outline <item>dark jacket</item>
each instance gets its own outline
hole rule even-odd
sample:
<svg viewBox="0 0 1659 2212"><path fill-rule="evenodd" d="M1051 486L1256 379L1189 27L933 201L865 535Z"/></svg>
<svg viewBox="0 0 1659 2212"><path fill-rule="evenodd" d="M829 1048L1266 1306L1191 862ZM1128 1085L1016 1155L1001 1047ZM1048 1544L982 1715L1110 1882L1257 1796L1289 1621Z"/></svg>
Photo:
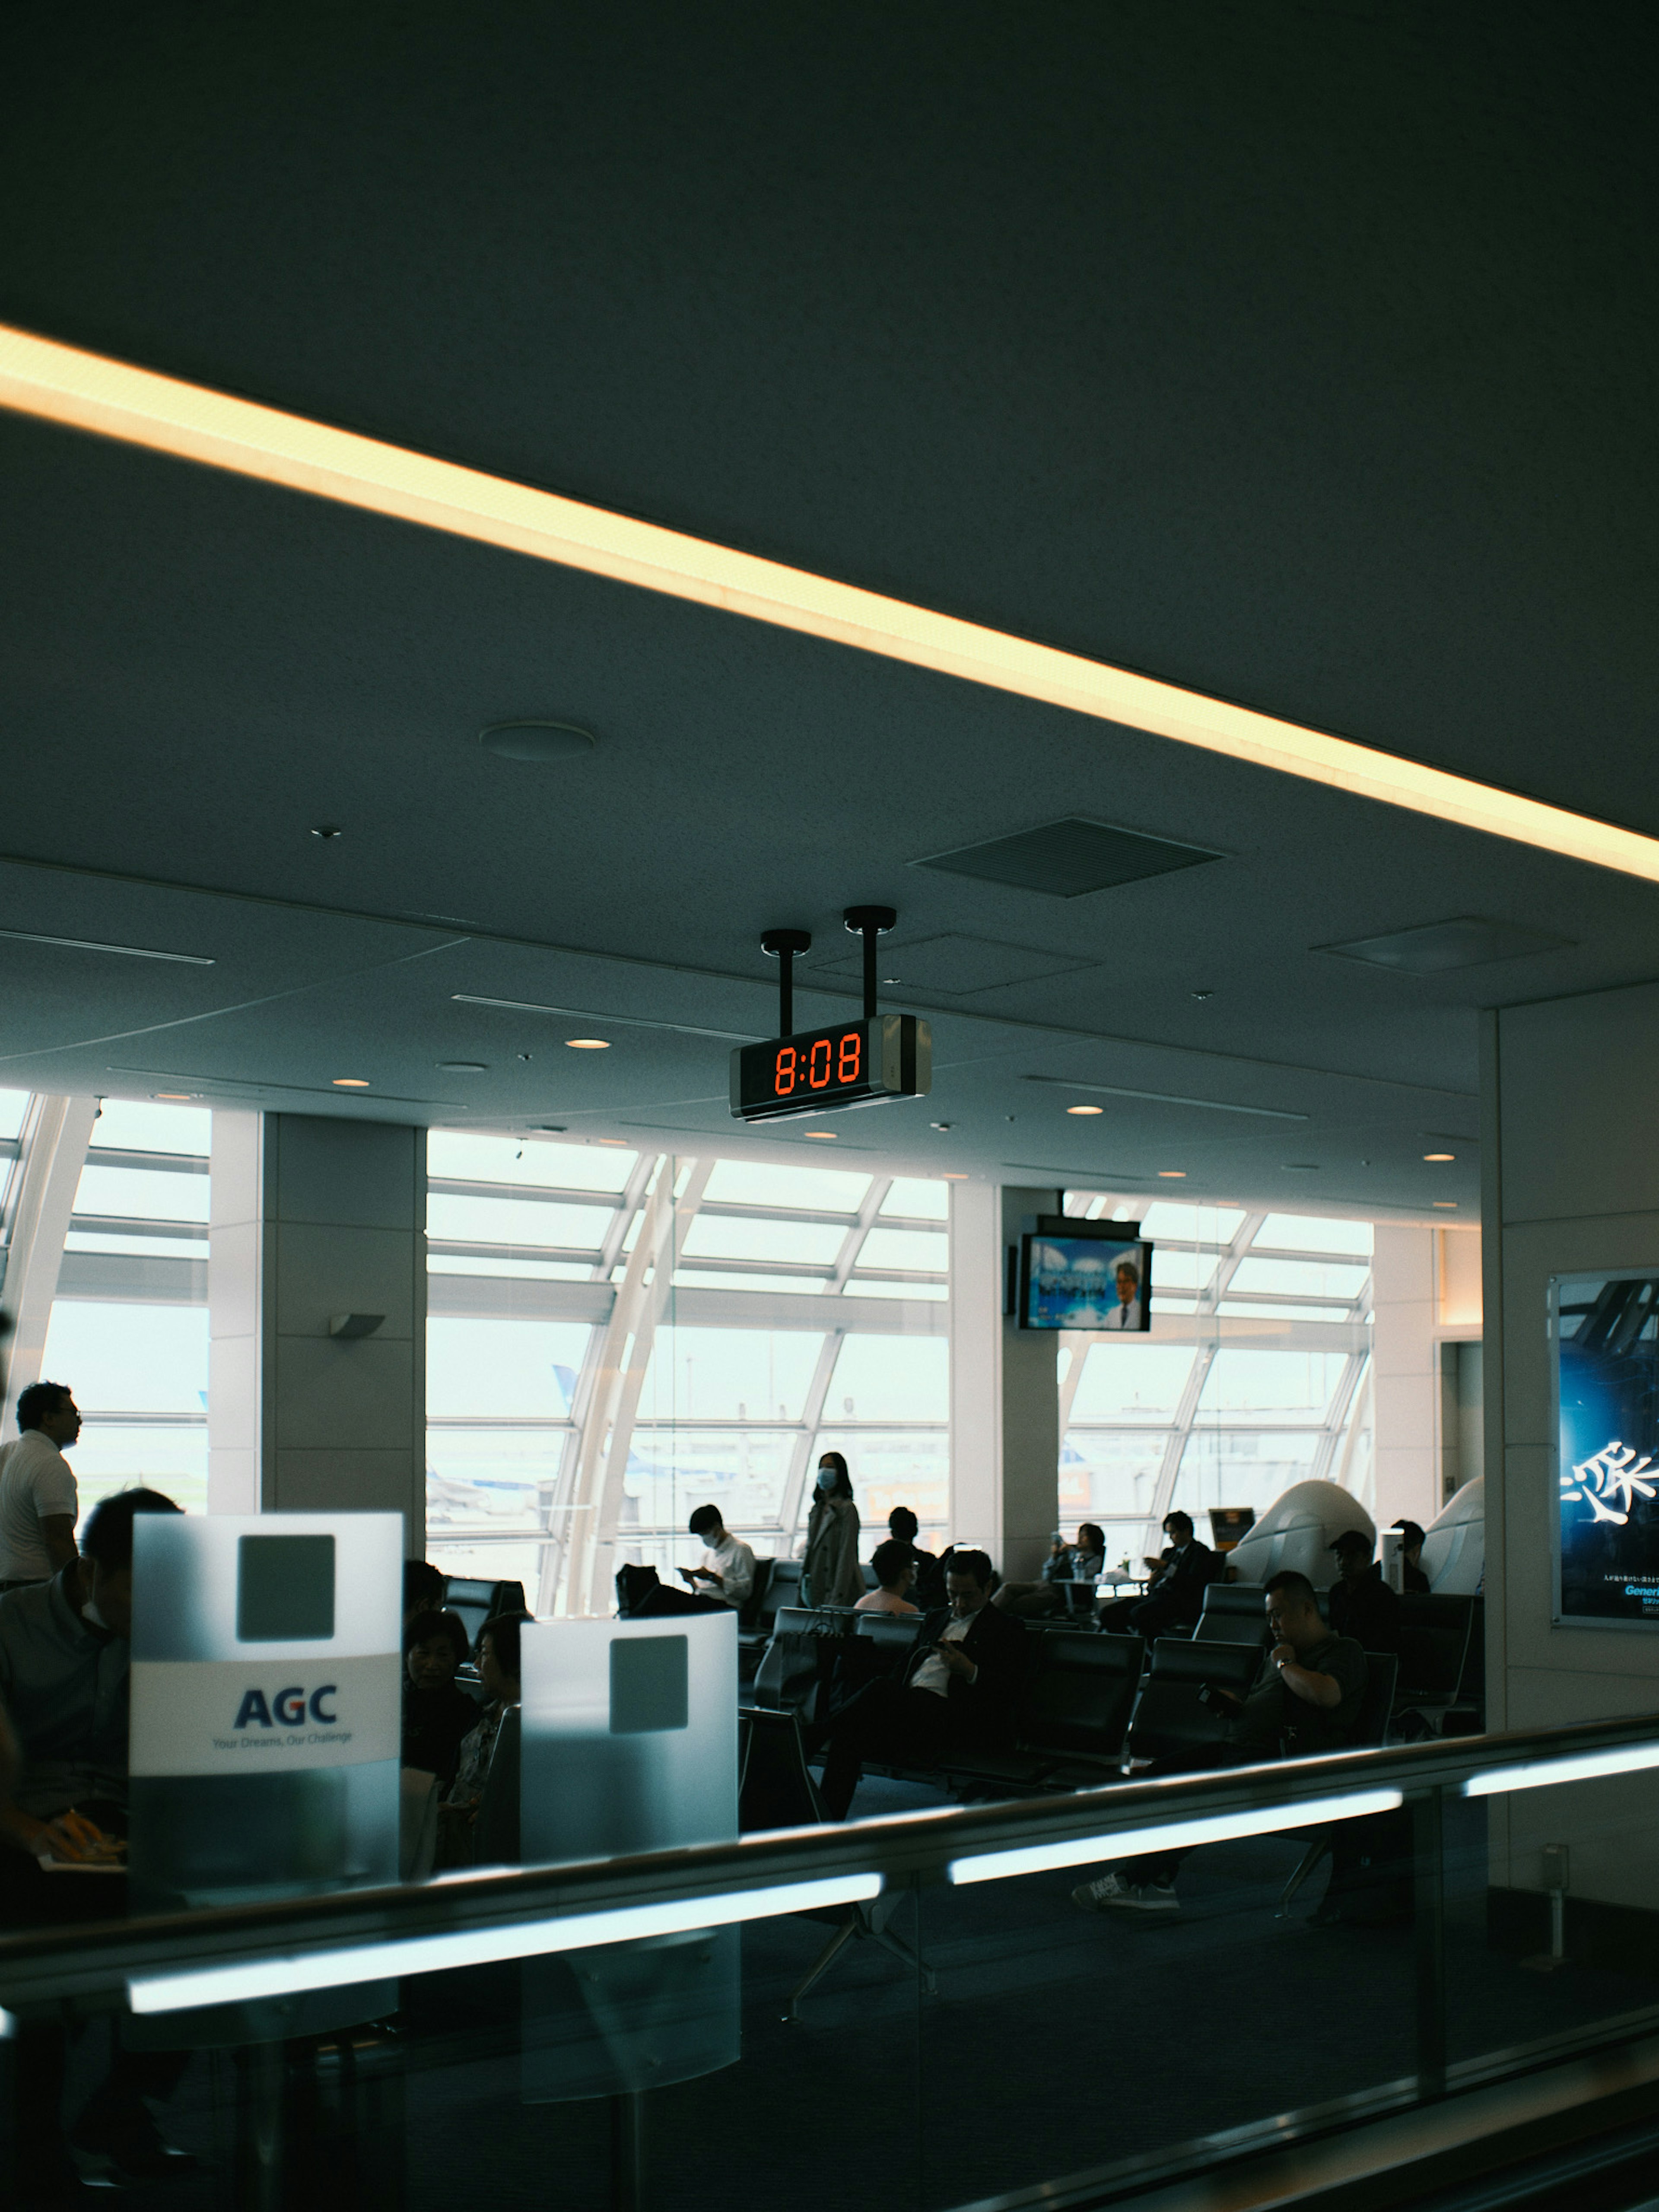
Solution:
<svg viewBox="0 0 1659 2212"><path fill-rule="evenodd" d="M1027 1674L1029 1644L1024 1621L987 1602L975 1615L959 1646L980 1671L973 1682L952 1674L947 1695L956 1718L971 1721L988 1743L1000 1741L1012 1734L1016 1708ZM916 1647L905 1672L907 1684L914 1681L915 1674L952 1620L949 1607L927 1613L917 1634Z"/></svg>
<svg viewBox="0 0 1659 2212"><path fill-rule="evenodd" d="M1382 1580L1380 1565L1373 1564L1358 1582L1352 1584L1340 1579L1331 1588L1328 1597L1328 1622L1334 1634L1351 1638L1366 1652L1397 1654L1400 1648L1401 1609L1399 1597Z"/></svg>
<svg viewBox="0 0 1659 2212"><path fill-rule="evenodd" d="M1182 1553L1164 1569L1164 1572L1147 1591L1146 1599L1172 1607L1171 1619L1178 1624L1196 1625L1202 1610L1204 1589L1212 1583L1221 1579L1225 1572L1224 1558L1200 1542L1195 1535Z"/></svg>
<svg viewBox="0 0 1659 2212"><path fill-rule="evenodd" d="M452 1683L441 1688L422 1690L407 1683L404 1689L401 1765L433 1773L446 1786L455 1779L461 1741L480 1720L481 1707Z"/></svg>

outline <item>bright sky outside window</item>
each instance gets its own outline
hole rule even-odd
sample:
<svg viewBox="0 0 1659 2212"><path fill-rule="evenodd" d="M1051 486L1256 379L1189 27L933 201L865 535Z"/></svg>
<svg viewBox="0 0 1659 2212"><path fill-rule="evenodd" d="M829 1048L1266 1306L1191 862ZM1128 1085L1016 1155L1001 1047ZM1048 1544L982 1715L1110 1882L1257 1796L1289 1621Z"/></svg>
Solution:
<svg viewBox="0 0 1659 2212"><path fill-rule="evenodd" d="M714 1164L704 1197L708 1203L737 1203L781 1208L856 1213L869 1189L869 1174L747 1161L721 1160Z"/></svg>
<svg viewBox="0 0 1659 2212"><path fill-rule="evenodd" d="M18 1138L21 1133L32 1094L27 1091L0 1090L0 1139Z"/></svg>
<svg viewBox="0 0 1659 2212"><path fill-rule="evenodd" d="M659 1329L640 1401L640 1419L662 1422L720 1420L799 1421L823 1339L814 1332L672 1327Z"/></svg>
<svg viewBox="0 0 1659 2212"><path fill-rule="evenodd" d="M1260 1349L1237 1345L1223 1345L1214 1357L1200 1396L1199 1418L1223 1418L1257 1424L1297 1413L1312 1423L1322 1420L1346 1363L1341 1353Z"/></svg>
<svg viewBox="0 0 1659 2212"><path fill-rule="evenodd" d="M1373 1250L1374 1231L1370 1222L1269 1213L1256 1233L1253 1248L1348 1255L1369 1261Z"/></svg>
<svg viewBox="0 0 1659 2212"><path fill-rule="evenodd" d="M605 1208L541 1200L433 1192L428 1194L427 1231L429 1240L489 1243L520 1247L546 1247L592 1251L597 1256L610 1217Z"/></svg>
<svg viewBox="0 0 1659 2212"><path fill-rule="evenodd" d="M1334 1297L1351 1301L1358 1296L1370 1273L1367 1266L1280 1260L1251 1255L1240 1261L1229 1286L1232 1293L1264 1292L1304 1297Z"/></svg>
<svg viewBox="0 0 1659 2212"><path fill-rule="evenodd" d="M945 1222L949 1214L948 1186L942 1181L910 1177L895 1177L881 1205L880 1214Z"/></svg>
<svg viewBox="0 0 1659 2212"><path fill-rule="evenodd" d="M209 1218L210 1179L205 1176L156 1170L88 1164L82 1170L75 1200L75 1212L132 1219L206 1224Z"/></svg>
<svg viewBox="0 0 1659 2212"><path fill-rule="evenodd" d="M632 1151L553 1143L528 1137L524 1139L434 1129L428 1133L428 1173L432 1178L525 1184L530 1187L619 1194L624 1190L638 1155Z"/></svg>
<svg viewBox="0 0 1659 2212"><path fill-rule="evenodd" d="M949 1419L949 1346L944 1337L908 1338L897 1335L856 1335L844 1341L830 1395L828 1418L861 1421L944 1421Z"/></svg>
<svg viewBox="0 0 1659 2212"><path fill-rule="evenodd" d="M1070 1409L1072 1422L1097 1421L1168 1422L1174 1419L1196 1357L1193 1346L1165 1345L1143 1339L1119 1346L1095 1341L1086 1346L1085 1364Z"/></svg>
<svg viewBox="0 0 1659 2212"><path fill-rule="evenodd" d="M428 1411L434 1416L510 1419L527 1417L561 1419L566 1416L587 1345L588 1328L578 1322L435 1316L428 1322Z"/></svg>
<svg viewBox="0 0 1659 2212"><path fill-rule="evenodd" d="M681 1242L679 1250L681 1258L739 1259L832 1265L840 1255L846 1231L839 1224L745 1218L700 1213Z"/></svg>
<svg viewBox="0 0 1659 2212"><path fill-rule="evenodd" d="M103 1099L90 1140L94 1148L134 1150L208 1158L210 1151L212 1115L210 1109L155 1102Z"/></svg>
<svg viewBox="0 0 1659 2212"><path fill-rule="evenodd" d="M921 1272L943 1273L948 1266L949 1240L944 1236L922 1231L877 1226L869 1231L859 1256L860 1267Z"/></svg>

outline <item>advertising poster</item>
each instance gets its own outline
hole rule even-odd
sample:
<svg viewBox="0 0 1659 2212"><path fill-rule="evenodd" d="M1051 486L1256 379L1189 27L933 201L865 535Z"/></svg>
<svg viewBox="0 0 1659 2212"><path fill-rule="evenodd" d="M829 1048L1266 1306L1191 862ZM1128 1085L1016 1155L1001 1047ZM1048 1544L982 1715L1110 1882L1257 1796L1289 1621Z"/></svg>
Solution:
<svg viewBox="0 0 1659 2212"><path fill-rule="evenodd" d="M1659 1271L1649 1273L1562 1277L1552 1281L1552 1331L1555 1347L1559 1441L1556 1620L1599 1625L1659 1626Z"/></svg>

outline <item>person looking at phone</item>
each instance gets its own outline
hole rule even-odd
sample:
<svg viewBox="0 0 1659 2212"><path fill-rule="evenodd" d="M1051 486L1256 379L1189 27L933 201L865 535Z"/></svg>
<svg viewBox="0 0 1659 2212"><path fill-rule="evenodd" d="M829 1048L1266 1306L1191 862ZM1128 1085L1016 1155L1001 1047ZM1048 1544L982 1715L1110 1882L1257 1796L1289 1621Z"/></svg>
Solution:
<svg viewBox="0 0 1659 2212"><path fill-rule="evenodd" d="M1165 1516L1162 1526L1170 1542L1160 1559L1144 1562L1153 1571L1144 1597L1121 1600L1102 1613L1101 1626L1110 1632L1139 1634L1151 1640L1175 1626L1194 1626L1202 1610L1204 1589L1226 1573L1224 1559L1197 1539L1191 1516L1177 1509Z"/></svg>
<svg viewBox="0 0 1659 2212"><path fill-rule="evenodd" d="M732 1608L742 1608L753 1591L757 1569L756 1553L749 1544L726 1530L720 1510L711 1503L697 1507L690 1516L690 1533L701 1537L706 1547L701 1562L695 1567L678 1570L694 1594L720 1601Z"/></svg>
<svg viewBox="0 0 1659 2212"><path fill-rule="evenodd" d="M866 1758L905 1765L934 1766L952 1751L994 1749L1012 1738L1016 1703L1025 1670L1027 1642L1024 1623L989 1605L994 1573L990 1559L981 1550L954 1549L947 1574L948 1606L927 1614L903 1678L878 1680L862 1688L820 1732L828 1747L819 1796L830 1819L846 1819Z"/></svg>
<svg viewBox="0 0 1659 2212"><path fill-rule="evenodd" d="M1271 1578L1264 1595L1270 1647L1251 1691L1242 1699L1225 1689L1201 1686L1204 1703L1227 1722L1227 1738L1201 1765L1251 1765L1276 1758L1305 1757L1346 1747L1364 1698L1369 1674L1364 1651L1358 1644L1330 1630L1320 1616L1316 1592L1306 1577L1287 1570ZM1132 1859L1072 1892L1073 1901L1086 1911L1170 1914L1179 1909L1173 1884L1185 1852L1175 1851Z"/></svg>

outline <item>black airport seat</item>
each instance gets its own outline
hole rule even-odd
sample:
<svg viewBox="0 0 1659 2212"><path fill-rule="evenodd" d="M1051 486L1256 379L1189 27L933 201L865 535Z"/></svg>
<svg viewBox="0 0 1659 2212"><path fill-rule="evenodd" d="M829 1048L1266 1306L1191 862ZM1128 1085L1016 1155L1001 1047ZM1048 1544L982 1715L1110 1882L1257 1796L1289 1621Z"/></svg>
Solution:
<svg viewBox="0 0 1659 2212"><path fill-rule="evenodd" d="M477 1635L485 1620L501 1613L529 1613L521 1581L500 1581L453 1576L447 1577L445 1607L459 1616L471 1643L476 1645Z"/></svg>
<svg viewBox="0 0 1659 2212"><path fill-rule="evenodd" d="M1463 1680L1470 1642L1475 1601L1473 1596L1409 1593L1401 1598L1400 1692L1402 1702L1413 1705L1455 1703Z"/></svg>
<svg viewBox="0 0 1659 2212"><path fill-rule="evenodd" d="M1037 1640L1031 1670L1019 1705L1013 1752L953 1755L945 1771L952 1778L1020 1790L1049 1790L1094 1787L1117 1778L1123 1739L1140 1678L1145 1644L1139 1637L1089 1632L1050 1632Z"/></svg>
<svg viewBox="0 0 1659 2212"><path fill-rule="evenodd" d="M1212 1583L1205 1589L1201 1614L1192 1636L1194 1642L1232 1644L1265 1649L1267 1636L1265 1590L1257 1584Z"/></svg>
<svg viewBox="0 0 1659 2212"><path fill-rule="evenodd" d="M1199 1701L1199 1689L1206 1682L1243 1698L1255 1682L1262 1656L1255 1647L1159 1638L1153 1644L1151 1670L1136 1704L1125 1747L1131 1759L1154 1761L1173 1768L1207 1765L1212 1752L1229 1740L1225 1721Z"/></svg>
<svg viewBox="0 0 1659 2212"><path fill-rule="evenodd" d="M755 1626L769 1635L777 1609L798 1605L802 1565L801 1561L787 1559L775 1559L769 1561L765 1591L755 1607Z"/></svg>
<svg viewBox="0 0 1659 2212"><path fill-rule="evenodd" d="M1395 1656L1366 1653L1368 1674L1366 1692L1351 1732L1350 1747L1379 1747L1384 1743L1395 1701L1400 1662ZM1313 1832L1302 1859L1282 1891L1276 1917L1285 1918L1297 1893L1332 1845L1337 1823ZM1373 1840L1385 1844L1393 1829L1399 1826L1400 1815L1392 1813L1352 1823L1341 1823L1348 1841L1357 1846Z"/></svg>
<svg viewBox="0 0 1659 2212"><path fill-rule="evenodd" d="M771 1616L775 1608L767 1604L775 1561L768 1557L757 1559L754 1582L748 1599L738 1611L738 1681L744 1685L751 1684L769 1638Z"/></svg>
<svg viewBox="0 0 1659 2212"><path fill-rule="evenodd" d="M795 1710L809 1719L817 1717L822 1690L829 1684L836 1657L858 1617L848 1608L810 1608L781 1607L775 1615L772 1633L755 1674L752 1687L753 1704L758 1707Z"/></svg>
<svg viewBox="0 0 1659 2212"><path fill-rule="evenodd" d="M896 1615L874 1611L855 1612L853 1623L854 1634L897 1653L908 1653L915 1644L922 1624L923 1614Z"/></svg>

